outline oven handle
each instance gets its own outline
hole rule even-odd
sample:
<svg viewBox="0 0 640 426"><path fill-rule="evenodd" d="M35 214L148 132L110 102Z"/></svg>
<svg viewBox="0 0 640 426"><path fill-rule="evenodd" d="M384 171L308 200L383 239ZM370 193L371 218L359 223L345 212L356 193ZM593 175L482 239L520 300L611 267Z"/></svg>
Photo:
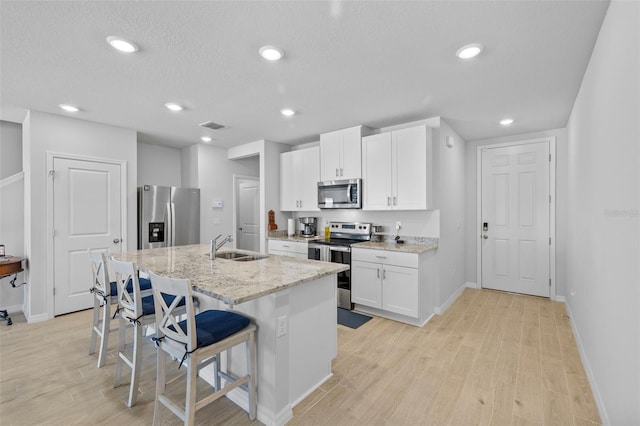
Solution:
<svg viewBox="0 0 640 426"><path fill-rule="evenodd" d="M350 252L351 250L351 248L350 247L334 246L329 246L329 251L344 252Z"/></svg>

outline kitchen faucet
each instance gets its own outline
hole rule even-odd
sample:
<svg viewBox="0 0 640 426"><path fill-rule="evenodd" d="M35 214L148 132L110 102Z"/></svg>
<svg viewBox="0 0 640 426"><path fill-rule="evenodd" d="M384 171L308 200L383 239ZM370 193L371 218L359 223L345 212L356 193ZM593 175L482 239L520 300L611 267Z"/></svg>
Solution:
<svg viewBox="0 0 640 426"><path fill-rule="evenodd" d="M226 243L228 242L232 242L233 240L231 235L229 235L222 240L222 242L218 243L217 240L223 235L221 234L220 234L212 240L210 242L210 260L215 260L216 256L216 252Z"/></svg>

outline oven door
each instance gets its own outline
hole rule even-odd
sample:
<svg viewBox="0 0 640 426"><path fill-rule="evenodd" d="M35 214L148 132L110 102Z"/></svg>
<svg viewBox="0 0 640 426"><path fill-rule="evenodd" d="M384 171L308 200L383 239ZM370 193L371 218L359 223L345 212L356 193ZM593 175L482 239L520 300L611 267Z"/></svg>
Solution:
<svg viewBox="0 0 640 426"><path fill-rule="evenodd" d="M308 259L322 261L328 261L329 254L329 247L325 245L308 243Z"/></svg>
<svg viewBox="0 0 640 426"><path fill-rule="evenodd" d="M344 271L337 274L338 307L350 310L353 308L351 301L351 269ZM328 254L330 262L343 264L351 266L351 247L331 246Z"/></svg>

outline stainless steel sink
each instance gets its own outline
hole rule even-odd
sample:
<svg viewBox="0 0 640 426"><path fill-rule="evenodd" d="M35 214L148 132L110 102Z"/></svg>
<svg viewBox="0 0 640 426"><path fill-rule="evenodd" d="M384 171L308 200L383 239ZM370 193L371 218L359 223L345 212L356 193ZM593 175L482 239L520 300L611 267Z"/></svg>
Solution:
<svg viewBox="0 0 640 426"><path fill-rule="evenodd" d="M244 257L251 256L249 255L244 253L232 252L224 252L220 253L216 253L216 257L218 258L225 259L231 259L231 260Z"/></svg>
<svg viewBox="0 0 640 426"><path fill-rule="evenodd" d="M252 261L266 258L268 256L262 256L248 255L244 257L238 257L231 259L234 261Z"/></svg>

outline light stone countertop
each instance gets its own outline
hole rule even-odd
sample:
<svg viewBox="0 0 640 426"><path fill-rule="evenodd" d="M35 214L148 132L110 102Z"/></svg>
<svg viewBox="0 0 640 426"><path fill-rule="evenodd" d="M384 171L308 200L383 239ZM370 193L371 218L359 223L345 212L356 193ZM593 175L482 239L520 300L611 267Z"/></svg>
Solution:
<svg viewBox="0 0 640 426"><path fill-rule="evenodd" d="M302 237L297 234L293 236L288 236L288 231L284 230L282 231L276 230L278 231L269 231L267 238L275 240L280 240L294 242L306 242L316 240L321 238L320 236L308 237Z"/></svg>
<svg viewBox="0 0 640 426"><path fill-rule="evenodd" d="M408 243L399 244L389 241L383 242L363 242L352 245L352 248L357 248L381 250L421 254L431 250L435 250L439 245L435 243L420 244Z"/></svg>
<svg viewBox="0 0 640 426"><path fill-rule="evenodd" d="M117 260L133 262L142 270L152 271L156 274L173 278L190 279L193 290L220 300L232 306L270 294L329 275L348 270L347 265L274 255L268 255L242 250L219 250L218 254L231 251L263 256L265 258L251 261L238 261L216 258L213 262L209 258L209 244L192 245L134 251L114 256Z"/></svg>

